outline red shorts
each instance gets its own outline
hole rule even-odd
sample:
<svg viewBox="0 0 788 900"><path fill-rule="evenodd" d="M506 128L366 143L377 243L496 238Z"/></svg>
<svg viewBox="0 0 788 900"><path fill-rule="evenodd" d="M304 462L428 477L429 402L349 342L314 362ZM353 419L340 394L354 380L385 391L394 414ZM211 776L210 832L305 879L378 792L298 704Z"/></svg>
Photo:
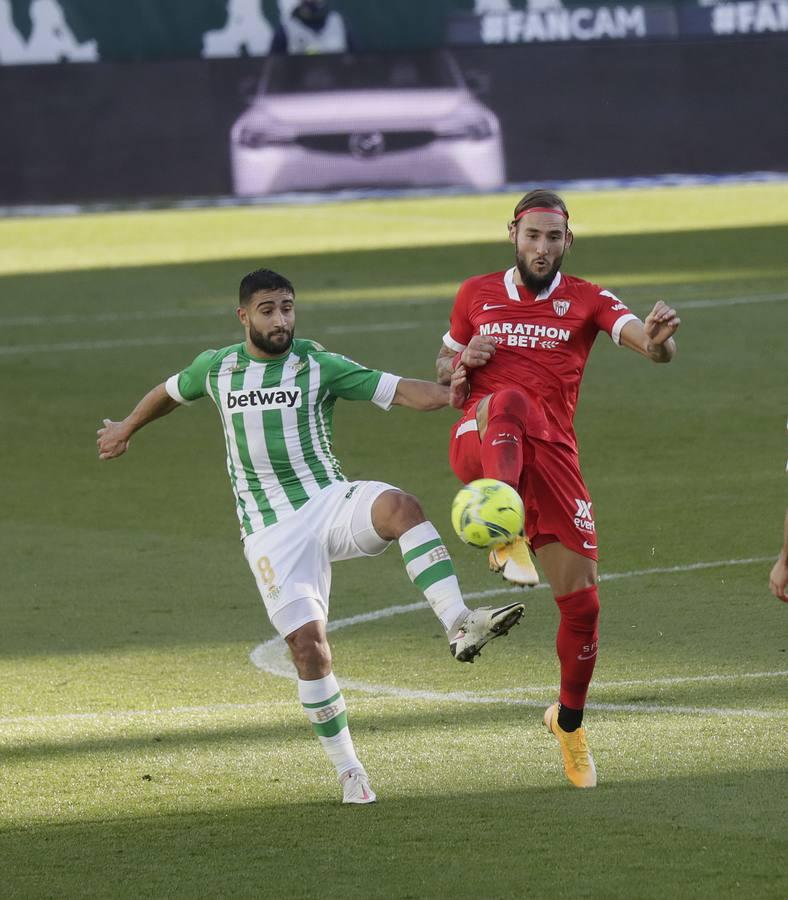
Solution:
<svg viewBox="0 0 788 900"><path fill-rule="evenodd" d="M536 439L526 436L522 445L527 465L519 491L524 503L526 514L525 533L534 551L549 543L559 542L569 549L591 559L598 560L597 540L592 510L592 502L582 477L576 452L565 445ZM463 484L484 477L480 454L481 443L475 417L477 404L473 404L452 429L449 456L452 469Z"/></svg>

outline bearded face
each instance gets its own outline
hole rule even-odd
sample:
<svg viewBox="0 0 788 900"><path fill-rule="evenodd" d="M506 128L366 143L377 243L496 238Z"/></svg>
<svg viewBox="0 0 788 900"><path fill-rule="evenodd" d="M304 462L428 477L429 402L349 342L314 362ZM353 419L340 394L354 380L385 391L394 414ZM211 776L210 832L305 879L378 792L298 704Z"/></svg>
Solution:
<svg viewBox="0 0 788 900"><path fill-rule="evenodd" d="M551 264L545 259L541 258L533 261L529 264L526 256L516 252L516 265L524 285L535 294L539 293L551 284L562 263L564 255L562 252Z"/></svg>
<svg viewBox="0 0 788 900"><path fill-rule="evenodd" d="M515 254L516 266L523 284L531 291L538 294L551 284L562 264L565 252L572 244L572 234L567 225L566 219L558 213L547 210L534 210L523 215L518 222L513 222L510 227L510 239L515 246Z"/></svg>
<svg viewBox="0 0 788 900"><path fill-rule="evenodd" d="M284 326L278 326L267 332L260 331L250 321L249 328L249 337L254 346L265 353L271 355L281 355L289 350L292 344L294 336L294 328L288 328Z"/></svg>

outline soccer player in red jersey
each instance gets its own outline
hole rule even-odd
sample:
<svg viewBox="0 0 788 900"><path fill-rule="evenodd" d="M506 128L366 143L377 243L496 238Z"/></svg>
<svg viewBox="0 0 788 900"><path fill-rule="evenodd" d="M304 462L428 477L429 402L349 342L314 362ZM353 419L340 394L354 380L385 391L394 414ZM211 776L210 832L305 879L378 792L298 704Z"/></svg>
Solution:
<svg viewBox="0 0 788 900"><path fill-rule="evenodd" d="M595 787L597 774L582 725L584 706L597 655L598 634L597 541L591 499L580 472L573 420L585 364L598 331L606 331L617 345L627 347L658 363L669 362L676 352L673 336L681 322L675 311L660 300L642 323L611 291L560 271L562 260L573 241L567 207L557 193L535 189L519 200L509 227L509 238L515 248L515 265L508 270L469 278L459 289L437 363L438 379L442 384L467 379L468 399L451 435L450 464L463 483L482 477L498 479L518 489L526 509L525 537L490 554L490 567L512 582L529 586L539 581L528 551L528 543L536 554L553 591L561 615L556 643L561 675L559 701L547 709L544 722L560 743L566 776L577 787Z"/></svg>

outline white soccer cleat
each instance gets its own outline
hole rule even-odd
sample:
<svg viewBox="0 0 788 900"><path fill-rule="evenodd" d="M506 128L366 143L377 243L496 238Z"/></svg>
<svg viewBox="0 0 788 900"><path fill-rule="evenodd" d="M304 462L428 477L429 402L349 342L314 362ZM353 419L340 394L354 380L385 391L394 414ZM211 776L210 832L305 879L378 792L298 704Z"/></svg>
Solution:
<svg viewBox="0 0 788 900"><path fill-rule="evenodd" d="M357 769L353 769L343 775L340 780L343 787L343 804L370 804L376 802L376 796L371 788L367 774L364 770Z"/></svg>
<svg viewBox="0 0 788 900"><path fill-rule="evenodd" d="M534 587L539 584L539 576L531 558L527 540L522 537L518 537L510 543L495 548L490 552L489 559L490 569L494 572L500 572L504 579L514 584L526 587Z"/></svg>
<svg viewBox="0 0 788 900"><path fill-rule="evenodd" d="M510 629L519 622L525 611L524 603L517 602L498 608L480 607L470 612L463 622L454 638L450 639L450 651L457 660L463 662L472 662L480 654L481 648L494 638L507 634Z"/></svg>

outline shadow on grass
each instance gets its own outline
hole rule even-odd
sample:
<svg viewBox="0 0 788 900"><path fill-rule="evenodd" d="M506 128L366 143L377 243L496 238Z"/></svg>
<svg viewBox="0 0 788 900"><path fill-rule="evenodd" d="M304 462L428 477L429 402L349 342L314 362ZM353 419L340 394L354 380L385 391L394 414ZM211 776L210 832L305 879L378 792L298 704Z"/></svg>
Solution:
<svg viewBox="0 0 788 900"><path fill-rule="evenodd" d="M102 753L123 754L154 750L169 751L196 748L208 749L222 745L231 746L237 742L266 744L312 739L311 731L301 711L293 688L292 720L273 723L264 721L265 707L261 703L259 721L224 727L152 727L153 718L145 722L147 733L131 736L120 732L135 720L106 718L102 721L120 733L112 736L70 738L62 740L26 738L18 746L0 747L0 764L37 760L65 758L74 755ZM477 726L489 723L502 727L513 727L522 723L524 716L535 716L534 711L502 704L488 707L453 707L442 711L429 704L421 704L407 712L371 714L362 710L354 710L352 700L349 707L350 725L357 736L374 734L396 736L406 730L423 727L427 719L431 727L459 727L464 720Z"/></svg>
<svg viewBox="0 0 788 900"><path fill-rule="evenodd" d="M266 703L260 702L259 712L246 708L239 712L247 719L256 715L256 720L229 724L173 724L172 719L184 717L179 714L134 718L105 716L87 720L86 729L103 729L103 733L54 738L49 736L39 738L28 733L17 739L17 743L0 748L0 764L9 765L35 761L64 762L72 757L106 754L125 757L140 752L145 753L146 765L156 765L148 754L155 752L230 750L240 744L263 747L312 740L312 734L293 691L292 708L278 707L288 718L266 722ZM510 733L516 729L540 727L542 712L550 701L547 694L544 700L521 705L504 703L478 704L416 702L408 708L393 711L386 705L375 707L355 702L351 692L349 704L350 727L357 741L397 740L398 736L426 728L461 733L464 727ZM598 710L590 707L592 718L625 715L634 728L647 724L652 715L647 709L633 719L631 710ZM748 721L776 732L780 729L780 714L766 720L736 719L737 727L744 729ZM672 697L661 694L657 705L669 706ZM648 698L636 697L633 702L648 704ZM166 717L170 720L158 727L156 720ZM693 717L687 714L682 719L689 724ZM714 719L723 726L725 716ZM35 729L46 727L46 722L40 722ZM64 727L62 720L54 727ZM163 769L170 764L162 761Z"/></svg>
<svg viewBox="0 0 788 900"><path fill-rule="evenodd" d="M486 792L400 794L394 785L379 793L380 802L374 807L340 807L333 787L331 801L256 805L153 815L73 823L34 825L0 832L4 897L169 897L362 898L669 897L786 896L788 877L784 865L786 842L774 790L786 780L783 772L758 771L602 785L596 791L580 792L559 783L550 788L497 787Z"/></svg>

